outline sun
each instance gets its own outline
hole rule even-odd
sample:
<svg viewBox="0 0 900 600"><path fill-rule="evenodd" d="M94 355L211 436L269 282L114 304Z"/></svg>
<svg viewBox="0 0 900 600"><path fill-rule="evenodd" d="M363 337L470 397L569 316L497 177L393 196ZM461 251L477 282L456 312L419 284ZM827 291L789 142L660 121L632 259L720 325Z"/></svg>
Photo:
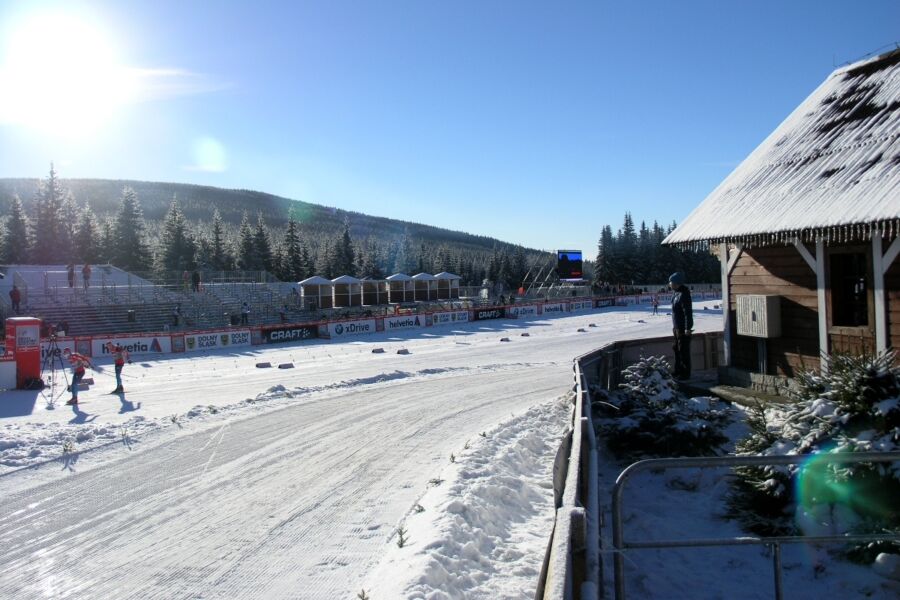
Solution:
<svg viewBox="0 0 900 600"><path fill-rule="evenodd" d="M129 70L118 63L119 55L110 38L98 25L76 15L64 13L34 14L13 26L0 56L0 122L55 134L87 134L103 126L119 107L127 103L134 92L134 82Z"/></svg>

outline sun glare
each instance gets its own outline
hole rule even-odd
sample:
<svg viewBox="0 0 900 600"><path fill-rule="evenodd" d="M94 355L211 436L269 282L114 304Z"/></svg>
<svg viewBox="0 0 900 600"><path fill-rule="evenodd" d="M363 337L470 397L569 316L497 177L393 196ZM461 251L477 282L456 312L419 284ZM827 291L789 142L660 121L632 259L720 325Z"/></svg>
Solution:
<svg viewBox="0 0 900 600"><path fill-rule="evenodd" d="M0 57L0 123L7 123L58 135L84 135L100 129L117 108L128 102L134 93L135 83L129 71L118 62L118 54L109 37L97 26L77 16L68 14L43 14L33 16L14 26Z"/></svg>

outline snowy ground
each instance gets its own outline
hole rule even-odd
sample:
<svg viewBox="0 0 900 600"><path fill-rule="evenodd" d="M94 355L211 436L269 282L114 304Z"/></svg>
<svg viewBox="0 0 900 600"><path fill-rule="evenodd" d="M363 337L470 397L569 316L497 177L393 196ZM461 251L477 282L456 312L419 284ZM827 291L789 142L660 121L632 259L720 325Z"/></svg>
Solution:
<svg viewBox="0 0 900 600"><path fill-rule="evenodd" d="M352 343L320 340L294 345L137 361L125 369L125 399L103 393L115 387L108 363L76 410L60 404L50 409L42 396L25 391L0 393L0 494L4 499L0 513L0 598L349 598L366 589L370 598L532 598L553 518L550 467L567 419L573 358L614 339L668 335L670 319L635 308L597 310L551 318L488 321L419 330L402 335L376 334ZM697 330L717 330L721 314L697 309ZM254 368L258 361L294 362L290 370ZM405 531L403 548L397 545L400 527Z"/></svg>
<svg viewBox="0 0 900 600"><path fill-rule="evenodd" d="M759 600L775 598L773 555L766 547L754 546L627 550L625 565L627 598L680 598L736 600ZM724 518L724 496L728 490L729 469L674 469L661 472L645 471L634 476L625 487L624 504L625 541L639 542L746 537L735 521ZM829 553L837 547L824 545L791 544L782 546L784 598L795 599L893 599L900 598L900 581L877 575L872 568L853 564L837 559ZM601 447L601 498L610 499L614 482L625 465L618 463ZM612 515L607 500L604 506L604 523L609 525L601 533L604 548L612 549ZM613 598L612 553L604 552L606 597ZM741 408L733 407L736 418L728 433L734 440L746 434Z"/></svg>

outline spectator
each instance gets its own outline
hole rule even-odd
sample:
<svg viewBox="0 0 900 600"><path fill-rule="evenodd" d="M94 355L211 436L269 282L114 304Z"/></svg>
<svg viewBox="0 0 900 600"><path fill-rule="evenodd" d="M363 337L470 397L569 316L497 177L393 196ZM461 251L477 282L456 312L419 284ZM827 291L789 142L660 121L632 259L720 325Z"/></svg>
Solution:
<svg viewBox="0 0 900 600"><path fill-rule="evenodd" d="M75 284L75 264L70 262L67 266L67 279L69 288L74 288Z"/></svg>
<svg viewBox="0 0 900 600"><path fill-rule="evenodd" d="M673 292L672 307L673 332L675 340L673 347L675 355L675 364L673 374L676 379L689 379L691 371L690 345L693 322L692 303L690 291L684 283L684 274L677 272L670 276L669 285Z"/></svg>
<svg viewBox="0 0 900 600"><path fill-rule="evenodd" d="M287 322L286 313L287 315L288 306L284 303L279 311L280 322L282 323L286 323Z"/></svg>
<svg viewBox="0 0 900 600"><path fill-rule="evenodd" d="M89 264L85 263L82 269L83 281L84 288L86 291L89 287L89 285L91 274L91 268Z"/></svg>
<svg viewBox="0 0 900 600"><path fill-rule="evenodd" d="M190 273L186 270L184 270L182 274L183 290L186 293L189 289Z"/></svg>
<svg viewBox="0 0 900 600"><path fill-rule="evenodd" d="M173 309L172 312L173 323L173 327L178 327L180 322L181 313L180 312L180 304L176 304Z"/></svg>
<svg viewBox="0 0 900 600"><path fill-rule="evenodd" d="M241 325L245 325L249 324L250 306L246 301L242 303L241 312Z"/></svg>
<svg viewBox="0 0 900 600"><path fill-rule="evenodd" d="M192 284L192 288L195 293L200 291L201 277L200 272L195 269L192 273L191 278Z"/></svg>
<svg viewBox="0 0 900 600"><path fill-rule="evenodd" d="M296 288L292 286L291 290L291 294L293 302L296 306L300 304L300 296Z"/></svg>
<svg viewBox="0 0 900 600"><path fill-rule="evenodd" d="M15 284L10 291L9 294L11 300L12 308L16 315L20 315L20 307L21 295L20 291Z"/></svg>

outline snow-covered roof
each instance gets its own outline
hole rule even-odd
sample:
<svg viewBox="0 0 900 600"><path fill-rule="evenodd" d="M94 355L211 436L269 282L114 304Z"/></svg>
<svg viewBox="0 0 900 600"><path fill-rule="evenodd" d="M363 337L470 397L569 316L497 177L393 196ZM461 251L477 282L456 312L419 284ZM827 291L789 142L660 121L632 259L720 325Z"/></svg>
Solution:
<svg viewBox="0 0 900 600"><path fill-rule="evenodd" d="M361 280L351 276L347 275L343 275L336 278L331 281L331 283L338 284L356 284L361 283Z"/></svg>
<svg viewBox="0 0 900 600"><path fill-rule="evenodd" d="M412 277L413 280L420 281L435 281L436 277L430 274L426 273L418 273Z"/></svg>
<svg viewBox="0 0 900 600"><path fill-rule="evenodd" d="M822 236L827 240L868 239L874 226L893 235L900 226L900 49L836 70L667 237L663 243L687 245L698 242L740 242L755 245L787 241L795 237L807 240Z"/></svg>
<svg viewBox="0 0 900 600"><path fill-rule="evenodd" d="M385 278L389 281L411 281L412 279L411 277L403 273L396 273Z"/></svg>
<svg viewBox="0 0 900 600"><path fill-rule="evenodd" d="M441 272L437 274L436 273L435 278L439 280L457 280L462 278L457 275L447 272Z"/></svg>
<svg viewBox="0 0 900 600"><path fill-rule="evenodd" d="M327 279L320 276L313 276L311 277L299 282L299 285L303 286L308 285L330 285L333 283Z"/></svg>

